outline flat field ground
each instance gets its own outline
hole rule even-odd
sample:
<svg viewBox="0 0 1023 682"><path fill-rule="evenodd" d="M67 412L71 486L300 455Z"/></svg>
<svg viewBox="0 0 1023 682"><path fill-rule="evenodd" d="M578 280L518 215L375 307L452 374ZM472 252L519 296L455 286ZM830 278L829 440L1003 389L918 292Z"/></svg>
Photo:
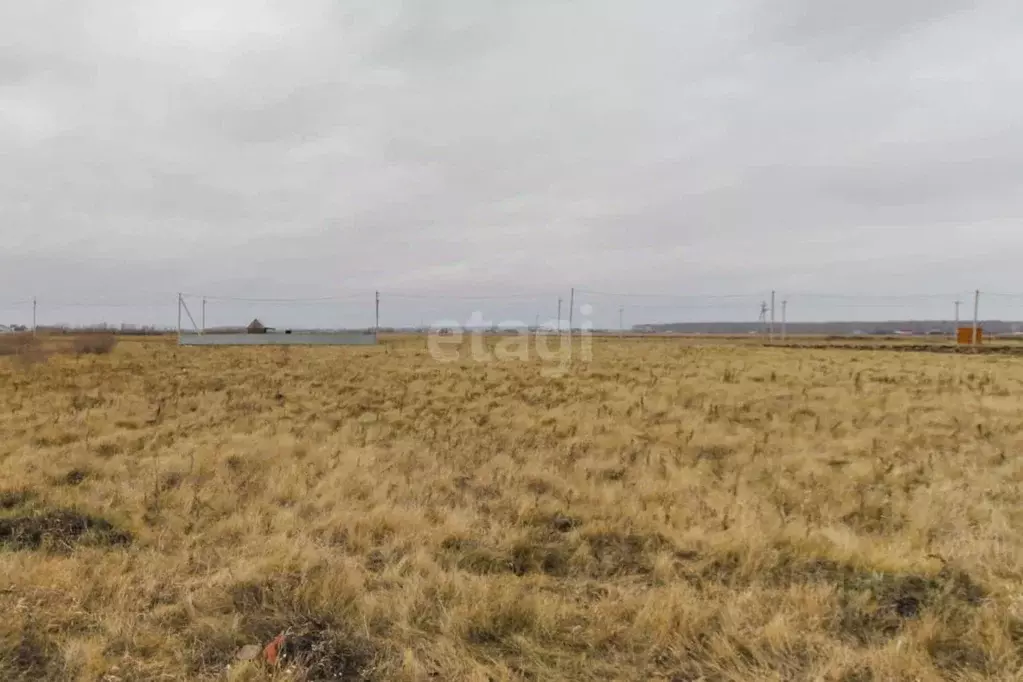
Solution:
<svg viewBox="0 0 1023 682"><path fill-rule="evenodd" d="M0 358L0 680L19 680L686 680L1005 680L1023 677L1023 366L1016 358L880 351L769 348L656 339L596 339L590 361L578 358L561 376L542 358L478 362L466 342L454 363L431 358L423 338L393 338L374 348L179 348L167 340L123 340L110 356L58 356L33 364ZM246 661L236 657L245 645L263 646L285 631L275 665L250 646Z"/></svg>

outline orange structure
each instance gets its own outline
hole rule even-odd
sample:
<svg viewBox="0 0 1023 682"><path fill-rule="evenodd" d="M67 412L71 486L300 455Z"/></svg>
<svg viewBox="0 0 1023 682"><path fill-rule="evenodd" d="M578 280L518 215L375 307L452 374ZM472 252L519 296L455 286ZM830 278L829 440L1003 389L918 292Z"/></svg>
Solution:
<svg viewBox="0 0 1023 682"><path fill-rule="evenodd" d="M973 329L972 325L967 327L959 327L957 330L957 343L960 345L972 345L973 341ZM979 326L977 329L977 344L981 343L983 339L983 330Z"/></svg>

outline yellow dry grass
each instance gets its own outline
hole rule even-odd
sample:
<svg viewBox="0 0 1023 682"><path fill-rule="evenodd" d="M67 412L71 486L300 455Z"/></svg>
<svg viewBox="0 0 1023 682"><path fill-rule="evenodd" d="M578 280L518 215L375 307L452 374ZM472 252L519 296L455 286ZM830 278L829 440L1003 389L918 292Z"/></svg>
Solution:
<svg viewBox="0 0 1023 682"><path fill-rule="evenodd" d="M33 366L0 359L0 680L789 680L1018 679L1023 669L1021 392L1023 369L1013 358L879 352L779 349L656 340L596 340L592 359L557 377L540 360L438 363L420 339L392 339L380 348L181 349L166 341L123 341L111 356L57 357ZM240 646L265 643L289 628L294 648L279 666L234 659Z"/></svg>

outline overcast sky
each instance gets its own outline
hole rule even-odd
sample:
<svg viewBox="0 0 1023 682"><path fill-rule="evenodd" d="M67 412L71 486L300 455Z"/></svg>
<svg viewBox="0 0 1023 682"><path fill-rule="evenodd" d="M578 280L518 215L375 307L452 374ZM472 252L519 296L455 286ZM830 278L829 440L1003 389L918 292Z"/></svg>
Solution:
<svg viewBox="0 0 1023 682"><path fill-rule="evenodd" d="M138 0L131 2L33 0L0 5L0 307L37 295L48 315L70 321L116 313L57 307L58 302L119 302L118 321L133 315L172 322L174 291L255 298L358 296L357 302L311 308L372 320L372 290L383 290L385 322L399 324L479 309L493 319L551 317L571 287L611 293L746 294L740 313L714 316L755 319L760 299L773 288L792 296L794 320L813 306L796 307L794 293L897 294L1023 290L1023 4L1013 0L731 0L698 3L669 0L351 0ZM650 315L689 318L679 302L633 298L628 321L639 322L644 305L679 306ZM209 308L225 324L267 307L239 308L226 302ZM619 299L589 295L604 321L617 323ZM533 295L469 305L450 296ZM933 308L951 315L953 297L938 297ZM906 315L930 311L906 298ZM816 304L814 315L847 317Z"/></svg>

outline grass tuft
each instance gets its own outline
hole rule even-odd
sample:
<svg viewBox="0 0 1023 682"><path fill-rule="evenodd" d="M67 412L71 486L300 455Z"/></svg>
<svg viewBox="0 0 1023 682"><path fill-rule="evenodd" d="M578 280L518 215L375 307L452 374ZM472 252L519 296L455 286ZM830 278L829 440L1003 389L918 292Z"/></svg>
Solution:
<svg viewBox="0 0 1023 682"><path fill-rule="evenodd" d="M15 352L0 361L0 680L158 680L286 682L297 680L784 680L1019 679L1023 673L1023 538L1019 511L1022 368L1008 355L816 348L769 348L738 341L618 339L595 340L592 359L555 376L540 358L473 363L466 340L455 363L434 362L421 339L385 338L384 348L180 349L170 340L125 338L94 359L75 358L70 338L0 341L39 348L51 360L28 368ZM260 652L280 636L279 659L271 665Z"/></svg>

